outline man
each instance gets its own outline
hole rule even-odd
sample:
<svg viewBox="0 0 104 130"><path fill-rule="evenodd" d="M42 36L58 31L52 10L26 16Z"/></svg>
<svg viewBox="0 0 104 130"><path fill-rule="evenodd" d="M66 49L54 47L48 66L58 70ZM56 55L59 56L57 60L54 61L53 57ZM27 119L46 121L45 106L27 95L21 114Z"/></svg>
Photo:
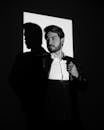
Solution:
<svg viewBox="0 0 104 130"><path fill-rule="evenodd" d="M43 72L42 59L47 52L41 47L42 43L42 30L40 26L36 24L30 22L28 23L23 24L23 30L25 41L25 43L28 49L32 49L31 50L30 52L24 52L26 53L21 52L16 56L15 61L10 74L9 78L9 82L11 86L15 92L21 102L22 106L22 111L28 113L28 116L29 120L33 118L33 117L38 120L39 119L41 119L42 103L42 98L43 100L42 93L42 85L45 85L42 83L44 80L44 76Z"/></svg>
<svg viewBox="0 0 104 130"><path fill-rule="evenodd" d="M76 82L80 82L82 79L80 78L82 78L75 63L76 63L74 59L65 55L62 50L63 45L64 43L64 39L65 35L63 31L60 27L53 25L49 25L51 26L48 26L44 29L45 33L45 38L47 43L47 47L50 53L46 56L45 61L44 69L45 69L47 77L47 93L45 105L46 105L45 110L46 111L45 115L45 119L52 120L72 120L72 84L74 83L75 86Z"/></svg>

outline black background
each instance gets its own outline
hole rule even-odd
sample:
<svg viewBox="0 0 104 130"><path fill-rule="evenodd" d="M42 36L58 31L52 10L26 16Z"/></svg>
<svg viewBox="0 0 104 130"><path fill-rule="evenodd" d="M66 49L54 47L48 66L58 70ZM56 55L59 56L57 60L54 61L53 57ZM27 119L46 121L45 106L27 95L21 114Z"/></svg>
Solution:
<svg viewBox="0 0 104 130"><path fill-rule="evenodd" d="M0 6L0 62L0 118L2 126L5 124L5 127L9 127L18 122L18 128L20 125L20 123L23 124L24 118L24 114L20 110L20 102L8 84L8 76L14 61L15 56L22 48L22 31L23 15L23 11L31 12L64 18L68 18L73 20L74 48L74 55L79 61L87 75L89 84L88 83L88 88L80 98L80 103L81 119L86 129L89 130L90 128L99 129L104 127L102 121L103 123L104 111L104 98L103 77L104 73L103 64L104 66L103 59L103 36L104 32L103 27L103 4L99 2L100 3L94 2L96 3L90 2L74 2L68 1L70 2L60 1L41 1L37 1L21 2L14 2L2 3Z"/></svg>

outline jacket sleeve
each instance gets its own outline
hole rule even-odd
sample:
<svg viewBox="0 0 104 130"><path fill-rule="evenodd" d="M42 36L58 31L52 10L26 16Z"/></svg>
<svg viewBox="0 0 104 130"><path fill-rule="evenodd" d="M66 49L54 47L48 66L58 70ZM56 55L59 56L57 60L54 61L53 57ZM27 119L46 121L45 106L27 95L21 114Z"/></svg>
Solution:
<svg viewBox="0 0 104 130"><path fill-rule="evenodd" d="M21 89L23 76L22 71L22 67L23 69L22 64L20 61L22 60L20 60L20 56L18 55L17 55L11 69L10 73L8 77L8 82L10 86L16 94L18 96L20 96L20 91L22 88Z"/></svg>
<svg viewBox="0 0 104 130"><path fill-rule="evenodd" d="M72 80L70 81L72 86L73 87L78 89L82 89L82 90L87 88L88 86L88 80L86 72L85 73L78 61L74 58L71 59L71 60L76 66L79 74L78 78L77 78L73 76L72 75Z"/></svg>

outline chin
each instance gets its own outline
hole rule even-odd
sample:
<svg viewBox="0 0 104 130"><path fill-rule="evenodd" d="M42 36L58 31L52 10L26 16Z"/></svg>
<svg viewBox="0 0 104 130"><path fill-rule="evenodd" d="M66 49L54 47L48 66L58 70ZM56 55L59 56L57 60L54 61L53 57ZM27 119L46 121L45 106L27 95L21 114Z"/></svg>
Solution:
<svg viewBox="0 0 104 130"><path fill-rule="evenodd" d="M53 49L49 49L51 48L47 49L51 52L55 52L55 50Z"/></svg>

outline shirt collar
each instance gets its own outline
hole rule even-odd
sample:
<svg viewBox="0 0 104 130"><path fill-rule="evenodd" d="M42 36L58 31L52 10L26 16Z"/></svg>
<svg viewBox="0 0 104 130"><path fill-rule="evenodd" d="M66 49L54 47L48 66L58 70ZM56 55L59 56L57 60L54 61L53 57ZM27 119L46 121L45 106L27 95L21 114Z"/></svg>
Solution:
<svg viewBox="0 0 104 130"><path fill-rule="evenodd" d="M51 53L51 59L59 59L59 58L55 53ZM62 58L63 60L64 55L65 57L64 53L61 54L63 55Z"/></svg>
<svg viewBox="0 0 104 130"><path fill-rule="evenodd" d="M51 58L54 59L58 58L58 57L55 53L51 53Z"/></svg>

